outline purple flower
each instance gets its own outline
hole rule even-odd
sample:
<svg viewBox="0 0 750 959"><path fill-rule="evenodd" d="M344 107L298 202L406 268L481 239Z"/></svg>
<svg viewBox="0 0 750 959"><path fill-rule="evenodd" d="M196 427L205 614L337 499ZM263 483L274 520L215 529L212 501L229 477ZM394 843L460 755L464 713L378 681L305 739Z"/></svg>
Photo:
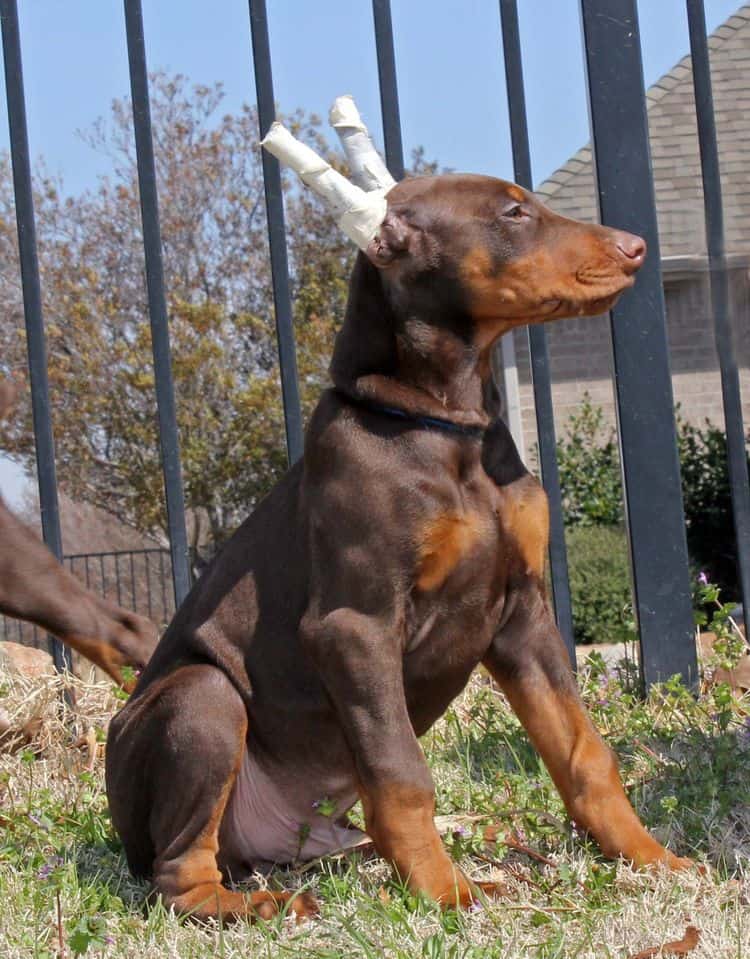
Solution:
<svg viewBox="0 0 750 959"><path fill-rule="evenodd" d="M468 911L471 913L477 913L481 912L485 909L482 904L478 899L474 899L469 907Z"/></svg>
<svg viewBox="0 0 750 959"><path fill-rule="evenodd" d="M453 830L454 837L461 838L465 838L471 835L470 830L466 826L460 825Z"/></svg>
<svg viewBox="0 0 750 959"><path fill-rule="evenodd" d="M709 582L708 578L705 572L701 571L698 576L697 580L700 585L707 586Z"/></svg>
<svg viewBox="0 0 750 959"><path fill-rule="evenodd" d="M36 877L41 880L47 880L56 869L63 864L62 858L58 856L53 856L46 862L43 865L39 870Z"/></svg>
<svg viewBox="0 0 750 959"><path fill-rule="evenodd" d="M33 823L40 828L45 828L43 823L39 815L30 812L28 815L29 820Z"/></svg>

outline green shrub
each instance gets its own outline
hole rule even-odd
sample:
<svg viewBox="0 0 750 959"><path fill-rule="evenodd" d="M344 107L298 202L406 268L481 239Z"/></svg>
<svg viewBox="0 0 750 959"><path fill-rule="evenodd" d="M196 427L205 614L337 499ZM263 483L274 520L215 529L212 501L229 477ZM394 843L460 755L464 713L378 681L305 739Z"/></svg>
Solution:
<svg viewBox="0 0 750 959"><path fill-rule="evenodd" d="M628 551L626 536L623 528L608 526L579 526L567 529L566 534L575 641L583 644L624 642L633 636L628 622L632 617Z"/></svg>
<svg viewBox="0 0 750 959"><path fill-rule="evenodd" d="M692 565L698 570L703 570L711 581L722 588L722 596L729 600L739 599L735 541L726 457L726 440L724 432L706 419L704 427L694 426L681 419L678 410L677 431L688 547ZM569 418L565 436L558 441L557 450L565 523L567 527L622 525L624 518L619 458L614 427L605 427L603 409L592 404L588 394L584 394L579 410Z"/></svg>
<svg viewBox="0 0 750 959"><path fill-rule="evenodd" d="M603 409L592 404L588 392L584 394L579 410L568 418L566 436L557 442L557 455L566 525L618 525L623 523L623 504L618 451L614 427L605 427Z"/></svg>
<svg viewBox="0 0 750 959"><path fill-rule="evenodd" d="M706 420L704 428L698 428L678 419L678 438L688 547L692 563L706 574L709 580L721 588L722 596L729 600L737 600L740 592L737 571L737 556L727 464L726 436L723 431Z"/></svg>

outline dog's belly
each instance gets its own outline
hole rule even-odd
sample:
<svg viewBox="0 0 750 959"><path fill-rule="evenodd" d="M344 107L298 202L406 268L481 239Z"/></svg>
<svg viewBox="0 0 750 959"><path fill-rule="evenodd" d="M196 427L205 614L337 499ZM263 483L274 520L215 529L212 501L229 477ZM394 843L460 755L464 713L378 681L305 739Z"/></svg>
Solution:
<svg viewBox="0 0 750 959"><path fill-rule="evenodd" d="M222 862L231 864L232 871L249 872L270 863L286 863L309 860L354 846L366 836L358 828L342 826L336 821L356 802L358 795L353 785L341 785L327 793L316 787L315 777L307 777L303 768L293 788L283 788L258 762L247 748L222 822L220 855Z"/></svg>

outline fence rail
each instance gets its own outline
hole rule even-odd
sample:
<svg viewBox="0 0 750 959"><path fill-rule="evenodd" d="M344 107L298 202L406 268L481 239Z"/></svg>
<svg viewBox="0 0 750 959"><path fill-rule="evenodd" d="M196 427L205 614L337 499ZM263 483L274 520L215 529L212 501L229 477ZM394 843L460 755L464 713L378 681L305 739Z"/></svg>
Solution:
<svg viewBox="0 0 750 959"><path fill-rule="evenodd" d="M635 599L646 681L653 682L678 672L691 683L696 677L687 562L669 368L636 4L635 0L580 0L600 206L603 220L647 236L652 251L634 291L624 297L612 313L615 383ZM170 575L178 603L188 590L189 574L179 448L173 390L141 6L140 0L124 0L147 280L171 551L148 550L127 554L108 553L66 557L66 564L89 584L125 605L136 603L137 580L145 587L145 615L168 618L175 605L164 585ZM44 538L53 551L61 556L54 459L32 197L16 0L0 0L7 95ZM750 508L736 362L727 321L720 188L702 0L687 0L709 237L714 316L721 369L745 613L750 599ZM303 442L280 170L277 161L264 151L263 168L276 325L289 462L301 457ZM529 330L542 477L551 503L551 574L557 621L573 656L573 633L546 338L541 326ZM372 9L387 165L397 179L404 174L404 161L390 0L373 0ZM515 177L526 187L532 186L517 5L516 0L499 0ZM275 119L272 62L265 0L249 0L249 22L261 136ZM58 667L66 663L59 644L55 651ZM125 561L130 579L119 568Z"/></svg>

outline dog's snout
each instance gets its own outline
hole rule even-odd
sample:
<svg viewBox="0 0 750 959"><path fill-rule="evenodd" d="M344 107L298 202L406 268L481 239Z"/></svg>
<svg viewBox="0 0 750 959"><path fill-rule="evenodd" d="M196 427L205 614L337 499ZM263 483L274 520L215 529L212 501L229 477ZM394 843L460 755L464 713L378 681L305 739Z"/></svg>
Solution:
<svg viewBox="0 0 750 959"><path fill-rule="evenodd" d="M615 243L618 250L625 258L628 262L628 266L632 269L637 269L641 266L645 259L647 246L645 240L639 236L621 231L618 231L616 236Z"/></svg>

